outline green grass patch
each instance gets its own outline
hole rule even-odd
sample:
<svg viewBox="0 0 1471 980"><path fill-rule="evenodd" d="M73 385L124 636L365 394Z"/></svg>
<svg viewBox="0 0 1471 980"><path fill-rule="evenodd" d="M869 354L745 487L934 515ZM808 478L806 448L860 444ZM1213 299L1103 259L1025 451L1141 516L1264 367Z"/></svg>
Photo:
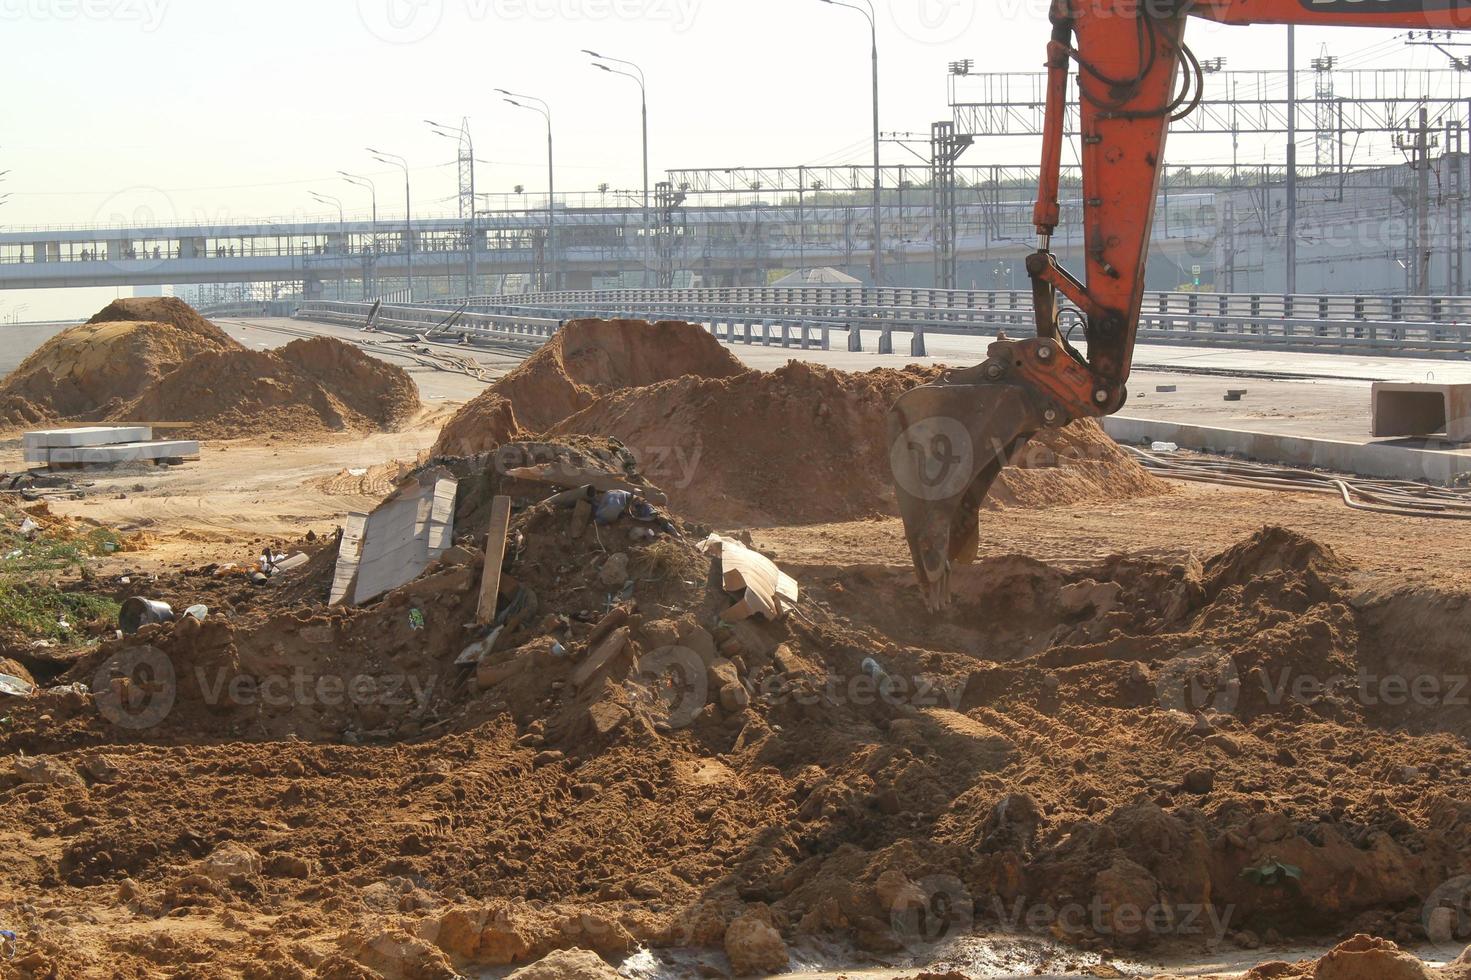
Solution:
<svg viewBox="0 0 1471 980"><path fill-rule="evenodd" d="M26 536L19 530L28 515L17 509L0 507L0 632L19 633L31 640L49 639L65 646L85 644L93 634L115 622L120 606L113 599L83 591L69 592L57 587L55 578L70 573L81 574L88 559L120 551L123 543L118 534L105 528L77 528L58 535L41 528Z"/></svg>

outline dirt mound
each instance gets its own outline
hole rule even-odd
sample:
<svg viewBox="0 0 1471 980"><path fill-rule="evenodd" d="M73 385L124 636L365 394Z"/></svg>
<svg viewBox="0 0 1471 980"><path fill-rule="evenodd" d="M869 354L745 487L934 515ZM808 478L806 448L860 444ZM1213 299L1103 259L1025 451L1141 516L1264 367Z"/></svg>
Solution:
<svg viewBox="0 0 1471 980"><path fill-rule="evenodd" d="M489 451L504 443L529 434L540 434L589 404L605 391L638 387L685 376L719 378L737 375L746 369L707 331L696 325L674 321L657 322L591 319L568 322L545 346L463 408L442 430L434 451L440 455L466 455Z"/></svg>
<svg viewBox="0 0 1471 980"><path fill-rule="evenodd" d="M642 471L667 492L675 508L711 523L815 523L858 519L895 512L885 420L892 403L905 391L931 378L929 369L878 369L857 375L802 361L794 361L772 373L748 371L723 379L684 378L651 387L610 393L553 427L552 434L606 435L621 439L640 458ZM987 502L990 507L1055 505L1161 494L1168 489L1125 455L1092 420L1084 420L1060 430L1043 432L1006 468Z"/></svg>
<svg viewBox="0 0 1471 980"><path fill-rule="evenodd" d="M848 373L797 360L770 374L746 369L705 330L691 324L585 320L569 324L555 340L460 411L442 430L434 451L442 456L487 452L507 442L539 434L613 436L627 445L639 460L642 472L668 493L676 509L710 523L806 523L857 519L896 512L885 434L887 412L901 393L936 376L938 369L913 367ZM994 488L987 505L1032 507L1164 494L1169 488L1130 459L1090 420L1040 434L1014 459Z"/></svg>
<svg viewBox="0 0 1471 980"><path fill-rule="evenodd" d="M205 352L187 361L116 413L118 418L142 418L193 423L182 433L199 438L234 438L268 433L302 435L350 430L393 430L408 421L419 408L418 389L404 369L378 361L334 338L295 341L279 351L234 350Z"/></svg>
<svg viewBox="0 0 1471 980"><path fill-rule="evenodd" d="M1279 960L1262 964L1246 973L1241 980L1468 980L1471 976L1471 948L1452 962L1441 968L1428 967L1413 953L1401 949L1393 942L1361 934L1342 942L1321 958L1290 963ZM1159 980L1174 980L1168 976Z"/></svg>
<svg viewBox="0 0 1471 980"><path fill-rule="evenodd" d="M178 300L119 300L108 306L88 323L61 332L32 353L0 385L0 424L19 426L62 420L97 421L106 418L191 357L201 353L242 350L241 346ZM144 313L155 313L170 319L154 320L144 318Z"/></svg>
<svg viewBox="0 0 1471 980"><path fill-rule="evenodd" d="M295 340L274 353L312 379L353 413L369 421L377 428L390 431L400 428L418 413L421 405L417 386L407 372L370 356L358 348L328 337Z"/></svg>
<svg viewBox="0 0 1471 980"><path fill-rule="evenodd" d="M187 303L175 297L136 297L118 299L109 304L91 318L88 323L129 322L145 322L167 324L183 334L197 336L207 341L226 340L226 336L219 328L199 314ZM229 341L230 346L236 346L233 341Z"/></svg>

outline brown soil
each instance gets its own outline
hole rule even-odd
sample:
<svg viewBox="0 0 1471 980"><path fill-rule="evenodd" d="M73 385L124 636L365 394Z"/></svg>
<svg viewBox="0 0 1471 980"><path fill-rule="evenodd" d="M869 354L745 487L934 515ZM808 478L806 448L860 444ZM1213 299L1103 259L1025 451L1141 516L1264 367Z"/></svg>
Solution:
<svg viewBox="0 0 1471 980"><path fill-rule="evenodd" d="M271 434L310 435L348 430L397 431L420 410L419 390L405 370L370 357L351 345L326 337L295 341L278 351L248 351L181 301L172 298L120 299L101 310L89 323L60 333L27 358L0 386L0 425L20 426L54 422L186 422L194 425L167 433L176 437L232 438Z"/></svg>
<svg viewBox="0 0 1471 980"><path fill-rule="evenodd" d="M435 448L438 454L478 454L532 434L605 436L620 439L640 461L641 471L669 495L674 507L698 520L725 524L800 523L854 520L895 512L884 419L899 394L935 376L935 368L880 369L857 375L798 360L772 373L744 369L703 329L693 324L586 320L573 323L552 343L464 408L443 430ZM987 503L992 507L1034 507L1165 494L1170 489L1123 454L1094 421L1079 421L1062 430L1041 433L1004 472Z"/></svg>
<svg viewBox="0 0 1471 980"><path fill-rule="evenodd" d="M457 530L462 548L368 609L324 609L332 546L322 541L310 566L265 591L201 570L152 585L167 597L204 596L227 615L159 627L104 646L62 679L88 681L102 696L53 691L15 704L0 732L0 752L27 755L0 777L0 836L16 859L0 864L0 917L22 934L21 976L269 969L268 975L451 977L580 945L614 958L641 945L707 948L706 967L779 955L782 943L849 942L877 957L905 957L945 931L1018 927L1090 948L1133 949L1161 940L1250 942L1366 931L1408 942L1427 936L1427 901L1471 869L1471 709L1450 697L1407 704L1363 697L1350 682L1304 691L1290 682L1412 670L1445 680L1465 671L1466 592L1372 581L1343 555L1295 532L1268 527L1200 561L1125 554L1060 567L1016 556L989 557L959 577L954 610L925 615L904 567L826 558L785 566L804 586L803 615L775 624L718 625L727 599L708 588L690 524L683 538L632 544L627 520L573 539L567 511L536 504L540 493L463 460ZM502 638L482 687L451 664L470 639L490 496L505 492L519 501L514 527L525 539L509 570L538 596L538 612ZM624 552L636 581L632 638L640 667L625 657L577 689L570 681L609 602L606 563ZM118 702L107 678L132 657L149 657L176 682ZM753 696L749 706L719 696L731 676ZM871 657L888 676L881 697L861 663ZM1471 922L1450 917L1448 943L1465 944ZM1270 865L1296 871L1265 882L1242 873ZM372 683L350 699L337 686L361 675Z"/></svg>
<svg viewBox="0 0 1471 980"><path fill-rule="evenodd" d="M1264 963L1246 973L1242 980L1466 980L1471 977L1471 950L1442 968L1426 967L1418 957L1387 940L1365 935L1357 935L1340 944L1319 959L1288 962L1277 960ZM1162 976L1157 980L1176 980L1171 976Z"/></svg>
<svg viewBox="0 0 1471 980"><path fill-rule="evenodd" d="M241 350L240 345L177 299L124 299L108 305L87 323L61 332L32 353L0 385L0 425L23 426L60 420L99 421L113 414L188 359L200 353Z"/></svg>
<svg viewBox="0 0 1471 980"><path fill-rule="evenodd" d="M352 430L396 430L413 417L420 407L417 387L404 369L372 358L348 344L326 337L292 342L277 352L242 350L204 353L192 358L116 413L116 417L191 422L180 434L205 438L234 438L272 434L304 435Z"/></svg>
<svg viewBox="0 0 1471 980"><path fill-rule="evenodd" d="M710 333L694 325L676 322L611 321L594 319L568 322L545 346L467 405L444 427L434 451L438 455L468 455L489 451L516 438L542 432L585 407L606 391L642 386L685 376L720 378L736 375L746 370Z"/></svg>

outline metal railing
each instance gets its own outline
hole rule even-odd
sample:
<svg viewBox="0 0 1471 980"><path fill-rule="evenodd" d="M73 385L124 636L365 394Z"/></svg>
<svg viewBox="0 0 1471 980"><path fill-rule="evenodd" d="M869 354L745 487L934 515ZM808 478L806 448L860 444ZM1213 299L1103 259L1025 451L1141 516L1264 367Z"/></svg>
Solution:
<svg viewBox="0 0 1471 980"><path fill-rule="evenodd" d="M951 314L956 322L966 322L966 314L1031 311L1030 290L948 290L921 288L846 286L714 287L686 289L636 289L567 291L472 297L471 308L517 306L627 309L651 304L720 305L918 310ZM1273 319L1289 318L1448 323L1471 321L1471 296L1399 296L1178 292L1149 291L1144 296L1143 313L1151 315L1203 315Z"/></svg>
<svg viewBox="0 0 1471 980"><path fill-rule="evenodd" d="M217 317L291 317L299 304L297 300L264 300L260 301L238 301L205 305L198 308L198 312L206 318Z"/></svg>
<svg viewBox="0 0 1471 980"><path fill-rule="evenodd" d="M711 289L586 291L476 298L470 306L483 312L553 315L561 319L616 316L638 319L683 319L713 327L737 325L747 330L765 324L911 333L911 353L923 355L925 333L990 336L1001 330L1023 336L1035 329L1029 293L1018 291L952 291L837 287L757 288L736 287ZM1471 302L1464 297L1344 297L1150 292L1141 313L1138 334L1141 339L1183 345L1335 352L1354 350L1391 354L1461 357L1471 355ZM1076 311L1064 314L1063 330L1080 340ZM901 305L899 301L932 300L943 305ZM891 302L873 305L880 298Z"/></svg>
<svg viewBox="0 0 1471 980"><path fill-rule="evenodd" d="M528 314L492 314L466 311L457 315L456 309L383 304L373 325L381 330L412 335L440 333L447 338L462 336L472 343L534 349L554 335L561 325L560 319ZM309 301L301 304L295 315L300 318L330 322L359 327L366 326L375 304L351 302Z"/></svg>

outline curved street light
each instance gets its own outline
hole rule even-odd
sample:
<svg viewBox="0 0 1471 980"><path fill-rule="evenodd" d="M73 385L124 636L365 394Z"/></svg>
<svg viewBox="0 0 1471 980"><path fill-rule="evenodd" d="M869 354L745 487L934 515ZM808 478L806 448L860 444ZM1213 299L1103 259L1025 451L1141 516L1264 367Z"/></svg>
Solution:
<svg viewBox="0 0 1471 980"><path fill-rule="evenodd" d="M409 299L412 303L414 295L414 246L412 220L410 178L408 163L404 157L367 147L367 151L374 155L374 159L387 165L399 167L403 171L405 183L406 215L405 220L405 248L407 259L407 272Z"/></svg>
<svg viewBox="0 0 1471 980"><path fill-rule="evenodd" d="M378 229L378 219L376 197L376 185L371 179L339 170L338 174L346 181L360 187L365 187L370 190L373 249L368 264L368 272L364 278L362 299L367 300L371 291L376 288L376 265L380 247Z"/></svg>
<svg viewBox="0 0 1471 980"><path fill-rule="evenodd" d="M514 106L539 113L545 118L547 126L548 172L547 231L547 249L549 253L550 276L544 275L543 289L548 289L548 278L552 289L560 288L560 276L556 242L554 195L555 195L554 174L553 124L550 106L543 100L534 96L511 92L497 87L495 91L504 97L504 101Z"/></svg>
<svg viewBox="0 0 1471 980"><path fill-rule="evenodd" d="M820 0L820 2L857 11L868 19L871 31L872 47L872 103L873 125L873 221L874 231L872 273L875 288L882 285L881 179L880 162L879 86L878 54L875 11L871 0L862 0L863 6L841 0Z"/></svg>
<svg viewBox="0 0 1471 980"><path fill-rule="evenodd" d="M633 62L604 55L589 49L582 49L584 53L595 59L593 65L604 72L632 79L639 85L641 99L643 191L643 227L646 249L643 286L647 287L651 262L652 242L652 227L651 222L647 89L645 75L640 66ZM633 71L621 70L610 65L625 65Z"/></svg>

